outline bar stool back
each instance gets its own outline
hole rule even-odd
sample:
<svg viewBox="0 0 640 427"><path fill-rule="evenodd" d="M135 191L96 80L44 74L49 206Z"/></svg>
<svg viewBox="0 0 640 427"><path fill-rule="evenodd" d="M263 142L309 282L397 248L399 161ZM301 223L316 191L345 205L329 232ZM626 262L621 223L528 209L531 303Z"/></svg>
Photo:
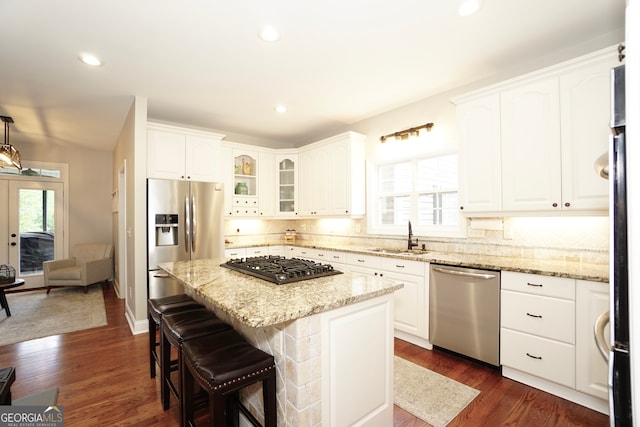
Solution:
<svg viewBox="0 0 640 427"><path fill-rule="evenodd" d="M160 345L160 341L157 336L160 331L162 316L166 313L174 313L182 311L187 311L205 307L196 302L189 296L185 294L181 294L160 298L148 299L148 322L149 344L150 374L151 379L156 377L156 364L160 365L160 359L158 350Z"/></svg>
<svg viewBox="0 0 640 427"><path fill-rule="evenodd" d="M277 427L276 378L275 360L272 356L254 347L235 331L231 330L219 334L206 336L183 343L182 390L192 390L195 383L206 392L208 401L210 425L214 427L238 426L240 411L256 427ZM264 426L259 422L239 400L239 393L241 389L257 382L262 382L264 409ZM194 395L185 392L183 399L184 404L183 425L194 425Z"/></svg>
<svg viewBox="0 0 640 427"><path fill-rule="evenodd" d="M171 372L177 369L179 373L178 378L182 377L182 348L183 342L209 335L231 330L231 326L223 321L206 309L202 308L183 312L165 314L162 318L162 334L160 347L161 391L163 409L167 410L170 406L170 392L174 395L182 407L182 402L180 386L180 379L176 385L171 379ZM171 360L171 348L177 349L177 367Z"/></svg>

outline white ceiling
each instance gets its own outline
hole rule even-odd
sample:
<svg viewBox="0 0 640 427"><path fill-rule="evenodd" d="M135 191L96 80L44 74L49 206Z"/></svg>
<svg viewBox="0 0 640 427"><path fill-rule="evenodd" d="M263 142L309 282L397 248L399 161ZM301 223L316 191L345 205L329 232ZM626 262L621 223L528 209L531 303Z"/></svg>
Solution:
<svg viewBox="0 0 640 427"><path fill-rule="evenodd" d="M135 94L148 98L148 118L219 131L230 136L245 135L271 145L294 146L328 135L355 122L473 81L489 78L516 64L532 63L556 51L571 55L582 47L622 40L625 0L485 0L482 9L473 17L461 18L455 14L455 0L83 0L1 0L0 5L0 115L12 115L11 142L75 144L103 150L112 150ZM269 23L281 31L280 41L268 44L257 37L258 30ZM106 61L103 67L91 69L77 59L81 52L92 52ZM278 114L272 109L281 102L287 105L288 113Z"/></svg>

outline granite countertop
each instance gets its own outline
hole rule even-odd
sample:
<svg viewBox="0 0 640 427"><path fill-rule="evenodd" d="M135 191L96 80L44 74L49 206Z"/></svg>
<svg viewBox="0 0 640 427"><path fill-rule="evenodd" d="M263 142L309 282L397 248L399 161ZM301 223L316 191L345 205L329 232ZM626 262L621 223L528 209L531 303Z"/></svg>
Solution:
<svg viewBox="0 0 640 427"><path fill-rule="evenodd" d="M228 245L227 248L238 247L250 247L282 245L304 247L322 250L331 250L343 252L409 260L474 268L510 271L535 274L570 278L605 283L609 281L609 268L607 264L597 264L575 261L544 259L490 255L484 255L460 253L452 253L432 251L416 251L412 253L403 253L399 254L375 252L367 248L344 245L337 245L329 243L298 241L294 243L276 242L248 245Z"/></svg>
<svg viewBox="0 0 640 427"><path fill-rule="evenodd" d="M330 310L396 291L404 286L401 282L375 277L347 273L281 285L278 285L219 266L227 260L221 258L217 259L171 262L163 263L158 266L185 285L185 292L206 306L215 308L237 319L242 323L251 327L263 327L273 325Z"/></svg>

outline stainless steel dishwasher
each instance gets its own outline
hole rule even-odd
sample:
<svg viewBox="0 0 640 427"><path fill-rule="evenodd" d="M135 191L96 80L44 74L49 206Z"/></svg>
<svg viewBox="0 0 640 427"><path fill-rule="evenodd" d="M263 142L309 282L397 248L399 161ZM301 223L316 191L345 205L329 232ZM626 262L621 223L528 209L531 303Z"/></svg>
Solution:
<svg viewBox="0 0 640 427"><path fill-rule="evenodd" d="M429 290L429 340L434 345L499 367L500 302L500 272L434 264L430 264Z"/></svg>

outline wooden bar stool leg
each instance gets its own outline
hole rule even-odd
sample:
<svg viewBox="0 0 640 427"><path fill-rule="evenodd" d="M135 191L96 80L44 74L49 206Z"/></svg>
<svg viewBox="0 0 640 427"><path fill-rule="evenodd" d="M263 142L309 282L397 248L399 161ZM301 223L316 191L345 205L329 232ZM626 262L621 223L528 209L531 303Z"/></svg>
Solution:
<svg viewBox="0 0 640 427"><path fill-rule="evenodd" d="M265 427L276 427L277 422L276 381L276 370L272 369L267 377L263 381L263 394L265 422Z"/></svg>
<svg viewBox="0 0 640 427"><path fill-rule="evenodd" d="M194 400L192 394L194 387L194 379L192 374L188 368L181 369L181 389L185 395L181 400L181 426L189 426L193 425L194 409Z"/></svg>
<svg viewBox="0 0 640 427"><path fill-rule="evenodd" d="M148 315L149 344L149 350L150 372L150 377L155 379L156 373L156 360L154 356L154 353L156 345L156 339L157 325L151 315Z"/></svg>
<svg viewBox="0 0 640 427"><path fill-rule="evenodd" d="M226 423L225 410L225 396L221 393L209 393L209 414L211 422L212 427L227 427Z"/></svg>

